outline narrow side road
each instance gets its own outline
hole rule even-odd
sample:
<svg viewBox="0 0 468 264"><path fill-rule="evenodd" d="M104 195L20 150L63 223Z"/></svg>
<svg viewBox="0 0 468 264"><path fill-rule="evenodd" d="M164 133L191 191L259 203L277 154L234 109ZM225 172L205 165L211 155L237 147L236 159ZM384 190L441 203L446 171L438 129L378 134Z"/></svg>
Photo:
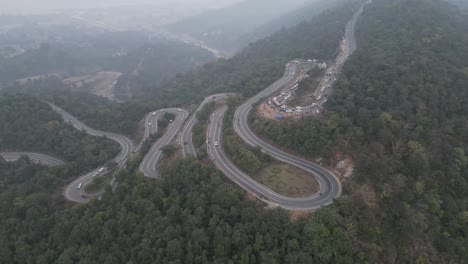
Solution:
<svg viewBox="0 0 468 264"><path fill-rule="evenodd" d="M61 115L65 122L69 122L71 124L77 129L81 130L92 136L106 137L117 142L121 147L121 151L113 160L118 164L118 168L123 167L134 148L134 144L132 140L122 135L106 132L96 130L87 126L76 118L64 110L53 104L48 102L53 110ZM101 173L107 172L107 168L102 166L79 177L66 187L64 193L66 199L79 203L84 203L90 200L84 192L84 186L92 181L94 177Z"/></svg>
<svg viewBox="0 0 468 264"><path fill-rule="evenodd" d="M7 161L14 161L18 160L21 156L26 156L32 161L41 164L49 166L58 166L63 165L66 163L65 162L59 159L50 156L45 154L30 152L0 152L0 156L4 158Z"/></svg>
<svg viewBox="0 0 468 264"><path fill-rule="evenodd" d="M209 102L222 100L234 94L230 93L221 93L206 97L202 103L198 107L191 116L185 125L180 135L180 139L179 140L181 145L182 153L183 157L185 158L189 155L196 157L196 151L195 147L193 143L193 133L192 131L194 126L197 122L196 114Z"/></svg>
<svg viewBox="0 0 468 264"><path fill-rule="evenodd" d="M320 192L304 198L293 198L282 195L261 184L239 169L226 155L222 148L222 118L227 108L221 108L215 112L210 123L207 135L211 142L217 141L220 145L208 144L208 152L216 167L220 170L230 179L235 183L248 192L254 195L261 200L272 206L278 206L288 210L313 210L332 203L334 198L339 195L341 189L339 183L336 185L331 185L326 177L317 177L320 185ZM288 159L286 162L290 163L312 174L317 175L317 170L307 164L297 164ZM329 173L323 167L319 172Z"/></svg>
<svg viewBox="0 0 468 264"><path fill-rule="evenodd" d="M146 117L145 132L145 137L149 137L149 134L157 132L157 121L159 117L165 113L171 113L175 115L175 119L169 125L165 134L159 139L153 145L150 150L144 158L139 168L144 174L146 177L153 178L159 178L159 174L157 171L156 166L160 159L162 155L162 148L170 143L174 139L178 132L181 128L185 120L188 116L188 112L184 110L180 109L171 108L169 109L163 109L153 113L151 113Z"/></svg>

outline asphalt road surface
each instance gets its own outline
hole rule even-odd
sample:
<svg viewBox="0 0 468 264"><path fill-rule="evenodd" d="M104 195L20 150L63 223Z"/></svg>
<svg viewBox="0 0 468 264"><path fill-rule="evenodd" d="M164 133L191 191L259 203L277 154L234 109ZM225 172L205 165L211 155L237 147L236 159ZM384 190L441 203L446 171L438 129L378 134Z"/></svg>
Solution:
<svg viewBox="0 0 468 264"><path fill-rule="evenodd" d="M181 128L185 120L188 116L188 112L184 110L180 109L170 108L172 109L164 109L150 114L146 117L145 132L145 137L149 136L149 134L157 132L157 119L165 113L171 113L175 115L175 119L169 125L165 134L159 139L153 145L150 150L144 158L139 168L144 174L146 177L153 178L158 178L159 174L156 168L156 166L162 156L162 152L161 148L168 145L174 139L178 132Z"/></svg>
<svg viewBox="0 0 468 264"><path fill-rule="evenodd" d="M339 195L341 190L339 183L333 180L336 184L329 184L327 177L318 177L320 185L320 192L310 196L302 198L293 198L282 195L257 182L237 167L226 155L222 148L222 117L227 108L223 108L216 111L213 116L208 129L207 136L210 140L210 142L218 142L220 146L216 146L212 143L208 144L208 152L216 167L222 171L225 175L238 185L261 200L271 205L281 207L288 210L309 210L316 209L323 205L327 205L332 203L333 199ZM295 162L288 159L285 161L292 164L312 174L317 174L317 169L310 167L305 161ZM328 175L332 174L320 167L319 170Z"/></svg>
<svg viewBox="0 0 468 264"><path fill-rule="evenodd" d="M332 93L332 88L333 84L337 79L338 75L340 74L345 63L348 59L350 55L356 51L357 47L355 36L355 28L357 21L359 17L362 13L365 5L372 1L368 1L356 12L346 26L344 40L346 45L337 57L333 66L328 69L326 73L315 94L315 97L318 99L315 106L311 105L303 108L303 113L316 113L318 109L319 111L323 110L323 105L327 100L327 96Z"/></svg>
<svg viewBox="0 0 468 264"><path fill-rule="evenodd" d="M287 64L285 72L282 78L267 88L248 100L236 110L234 120L234 129L244 141L253 146L260 146L263 152L267 153L277 159L298 167L316 176L320 184L320 193L303 198L292 198L281 195L262 185L254 180L244 173L232 163L222 150L222 117L226 107L217 110L212 117L207 134L208 140L208 152L217 167L237 184L260 199L272 204L291 210L308 210L332 203L334 198L338 197L341 193L341 185L337 178L330 172L324 168L307 160L292 155L275 148L263 141L252 132L247 123L248 116L253 104L277 91L293 81L297 75L297 67L308 62L297 60ZM187 111L175 108L158 110L147 115L145 119L145 133L143 138L136 148L130 139L121 135L96 130L87 126L70 114L51 103L48 103L52 109L61 115L65 121L92 136L106 137L115 141L121 146L121 151L114 160L118 164L118 168L123 167L133 151L140 149L144 141L152 134L157 132L158 118L166 112L175 114L175 120L169 124L166 132L151 148L140 165L140 169L146 177L159 178L156 166L162 155L161 148L169 144L174 139L188 115ZM79 203L84 203L90 200L84 196L83 187L92 181L95 176L107 172L107 168L102 166L78 178L66 187L64 194L67 199ZM196 122L196 114L207 102L224 98L231 94L221 94L207 97L187 122L179 138L183 156L196 155L196 151L193 144L193 136L192 129ZM341 55L337 59L333 74L339 73L348 56L356 50L356 43L354 35L355 24L363 10L363 6L353 17L346 26L345 37L347 45ZM25 154L34 161L53 166L64 164L64 162L40 153L20 152L5 152L0 154L7 160L14 160ZM314 111L321 108L326 101L325 96L321 96L318 106L305 108L304 111ZM335 78L327 78L322 94L326 93ZM219 141L219 146L213 146L215 141Z"/></svg>
<svg viewBox="0 0 468 264"><path fill-rule="evenodd" d="M335 175L326 169L310 161L300 158L278 149L270 145L258 137L250 128L248 124L248 117L253 105L263 98L270 96L295 80L298 73L298 66L307 63L298 59L287 64L284 75L280 79L270 86L248 100L237 109L234 115L234 128L237 134L248 144L252 146L259 146L263 151L278 160L288 163L308 172L315 175L320 184L320 189L318 194L303 198L292 198L281 195L262 185L255 181L235 166L227 157L222 150L221 129L222 115L225 109L222 109L216 112L210 125L208 137L211 142L216 141L220 144L218 147L211 145L208 146L209 153L218 168L226 174L229 178L248 191L254 194L260 199L265 201L290 210L308 210L315 209L325 205L331 204L333 200L341 195L341 183ZM329 69L322 83L318 98L320 98L316 106L310 106L303 109L304 113L308 113L315 112L322 109L327 99L325 95L330 92L332 84L335 80L335 76L339 74L348 57L356 50L355 31L355 26L358 18L363 10L364 5L354 14L351 20L347 23L345 33L345 46L343 50L337 58L334 66Z"/></svg>
<svg viewBox="0 0 468 264"><path fill-rule="evenodd" d="M234 128L236 132L246 143L252 146L258 146L262 148L262 151L281 161L288 163L311 173L316 176L320 184L320 188L319 195L313 196L303 199L278 199L278 194L272 195L270 193L262 193L267 199L276 203L280 206L289 209L316 209L323 205L327 205L333 202L333 199L337 198L341 193L341 185L338 179L330 172L324 168L316 164L304 159L295 156L278 149L261 140L250 128L248 124L248 116L252 108L252 104L256 103L262 98L266 97L280 89L285 85L293 81L297 73L297 69L300 63L288 63L286 67L285 75L279 80L263 91L248 100L237 109L234 115Z"/></svg>
<svg viewBox="0 0 468 264"><path fill-rule="evenodd" d="M48 103L52 108L53 110L61 115L65 122L72 124L75 128L83 131L92 136L106 137L117 142L121 147L121 151L114 159L120 169L124 165L134 148L134 143L128 138L122 135L95 130L85 125L76 118L62 109L52 103ZM84 193L84 187L92 181L94 177L101 173L107 172L107 168L102 166L79 177L67 186L64 193L65 196L68 200L80 203L84 203L89 201L89 198L83 197Z"/></svg>
<svg viewBox="0 0 468 264"><path fill-rule="evenodd" d="M195 147L193 143L193 130L194 125L198 122L196 116L198 111L199 111L209 102L221 100L233 95L232 93L221 93L206 97L203 102L199 105L185 125L180 135L180 139L179 140L181 145L182 153L183 157L185 158L189 155L196 157L196 151Z"/></svg>
<svg viewBox="0 0 468 264"><path fill-rule="evenodd" d="M0 156L4 158L7 161L14 161L18 160L21 156L26 156L33 162L49 166L59 166L65 164L65 162L59 159L49 156L45 154L30 152L0 152Z"/></svg>

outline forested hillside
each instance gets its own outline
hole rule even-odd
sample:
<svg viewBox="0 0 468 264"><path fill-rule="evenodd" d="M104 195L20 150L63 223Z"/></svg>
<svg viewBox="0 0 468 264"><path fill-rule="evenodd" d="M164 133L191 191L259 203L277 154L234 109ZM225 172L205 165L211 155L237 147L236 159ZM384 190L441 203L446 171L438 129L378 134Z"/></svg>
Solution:
<svg viewBox="0 0 468 264"><path fill-rule="evenodd" d="M352 211L340 206L344 218L352 220L362 243L360 248L373 262L400 263L465 263L468 258L467 244L468 202L468 148L468 89L468 17L442 1L400 0L396 1L376 1L367 7L357 27L358 50L348 63L326 107L326 114L322 117L305 119L295 124L281 125L260 120L254 121L257 131L268 136L274 141L311 157L322 156L332 158L339 151L352 156L356 164L355 177L346 184L346 196L356 207Z"/></svg>
<svg viewBox="0 0 468 264"><path fill-rule="evenodd" d="M53 77L34 81L25 85L12 85L4 89L3 93L17 93L17 92L30 94L51 102L65 109L73 115L91 127L101 130L131 135L138 132L138 124L144 117L145 113L154 110L151 108L147 108L130 102L126 103L117 103L95 95L86 92L72 91L67 88L60 79Z"/></svg>
<svg viewBox="0 0 468 264"><path fill-rule="evenodd" d="M303 5L304 0L292 0L288 1L276 0L243 0L238 3L228 7L209 11L183 20L170 25L166 26L169 30L179 33L188 34L202 41L215 48L230 52L234 51L239 48L237 41L242 36L252 31L262 25L278 17Z"/></svg>
<svg viewBox="0 0 468 264"><path fill-rule="evenodd" d="M305 21L309 21L313 17L320 14L326 10L331 9L348 1L349 0L331 0L325 1L316 0L305 2L303 5L279 17L273 19L256 28L251 28L251 30L230 43L240 48L247 46L248 44L273 34L282 29L285 29L293 27Z"/></svg>
<svg viewBox="0 0 468 264"><path fill-rule="evenodd" d="M344 33L345 25L363 1L353 0L312 18L307 21L289 29L280 31L268 38L255 42L231 59L222 60L204 65L184 75L179 75L175 78L156 87L149 85L144 85L139 89L134 90L134 100L154 104L153 97L163 102L167 102L166 106L171 106L189 103L196 99L200 100L211 93L226 91L231 92L241 92L245 95L250 96L271 84L283 74L285 64L295 58L307 58L330 59L336 55L339 43ZM149 98L153 98L150 103Z"/></svg>
<svg viewBox="0 0 468 264"><path fill-rule="evenodd" d="M62 118L49 107L46 103L42 102L35 98L24 95L18 95L10 96L0 96L0 150L36 151L50 154L82 166L82 170L99 166L114 158L120 150L118 145L111 140L89 136L82 132L63 122Z"/></svg>
<svg viewBox="0 0 468 264"><path fill-rule="evenodd" d="M361 259L354 250L355 236L346 230L343 220L336 209L330 207L316 213L314 218L291 222L285 212L280 210L264 210L259 204L245 199L245 193L228 181L211 166L205 166L194 160L185 160L162 170L163 177L158 181L137 176L132 172L138 168L138 161L130 163L130 168L119 176L119 186L112 196L109 191L101 201L92 203L69 210L51 212L48 204L39 199L32 200L31 195L21 203L8 200L0 213L0 240L3 246L0 252L0 260L6 263L110 263L211 263L292 263L352 263L353 259ZM0 162L0 170L18 174L27 167L21 164L5 166ZM26 209L33 212L24 215ZM42 215L31 213L42 211ZM37 216L39 222L30 216Z"/></svg>
<svg viewBox="0 0 468 264"><path fill-rule="evenodd" d="M263 89L280 77L284 70L284 65L292 59L301 57L310 58L331 59L336 55L338 44L344 33L344 28L347 22L362 1L358 0L353 0L348 3L340 5L290 29L283 30L266 39L255 42L243 51L231 59L217 61L200 66L184 74L179 74L171 79L158 84L159 75L152 72L158 70L165 60L159 61L156 53L143 61L142 65L150 64L137 75L129 74L122 77L118 84L117 91L120 95L126 96L129 91L134 95L127 103L119 104L89 94L69 91L55 78L31 82L21 86L13 85L4 89L8 91L20 91L44 97L59 105L91 126L99 129L132 135L137 129L137 124L142 120L145 113L166 107L176 107L200 102L207 95L218 92L239 92L249 96ZM160 55L170 59L171 55Z"/></svg>
<svg viewBox="0 0 468 264"><path fill-rule="evenodd" d="M150 40L147 34L138 32L109 32L88 29L85 33L79 26L39 26L27 23L18 18L18 24L25 23L25 25L0 33L0 48L23 47L24 52L11 58L0 58L0 83L7 83L18 79L40 75L51 74L67 77L102 71L108 71L123 72L128 79L136 75L142 75L142 78L156 84L161 80L173 78L176 74L185 72L200 64L208 63L215 58L210 52L198 47L180 42L161 39L153 37ZM120 87L125 91L130 84L125 79Z"/></svg>
<svg viewBox="0 0 468 264"><path fill-rule="evenodd" d="M348 61L322 116L284 125L261 120L253 121L256 128L277 143L310 157L324 157L331 160L338 152L351 156L356 166L354 176L345 183L343 196L333 203L298 221L290 221L285 211L262 208L263 204L250 200L243 191L210 166L189 158L161 168L162 179L156 181L144 178L138 171L139 158L130 161L126 169L118 175L119 186L114 191L108 190L102 200L69 209L50 197L50 187L58 190L63 183L60 168L47 168L29 164L24 160L14 163L0 162L0 188L0 263L230 263L305 263L465 263L468 258L468 120L468 31L467 16L440 0L374 0L365 10L357 25L358 50ZM334 54L345 24L354 9L348 6L319 17L330 24L330 28L306 23L257 43L235 58L205 66L165 84L164 89L145 93L150 99L143 100L143 91L138 99L147 104L183 104L214 91L240 91L247 96L264 88L282 74L285 62L295 57L331 58ZM10 113L6 123L45 111L42 107L35 107L25 116L17 117L14 113L25 106L14 107L9 103L2 110ZM325 39L317 40L306 33Z"/></svg>
<svg viewBox="0 0 468 264"><path fill-rule="evenodd" d="M132 93L132 90L143 85L149 85L158 86L162 81L166 81L173 78L178 74L182 74L188 72L196 67L212 61L215 59L214 55L208 51L196 46L174 41L158 40L129 53L129 57L136 57L140 60L131 71L127 71L119 80L118 84L115 88L116 96L121 99L128 99Z"/></svg>

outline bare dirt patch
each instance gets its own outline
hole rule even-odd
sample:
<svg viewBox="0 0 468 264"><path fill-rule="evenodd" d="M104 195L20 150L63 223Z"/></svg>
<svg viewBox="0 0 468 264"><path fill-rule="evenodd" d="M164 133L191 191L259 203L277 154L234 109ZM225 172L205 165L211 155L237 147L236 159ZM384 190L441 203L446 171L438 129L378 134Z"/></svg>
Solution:
<svg viewBox="0 0 468 264"><path fill-rule="evenodd" d="M300 169L288 164L278 163L270 164L264 168L254 176L254 179L275 191L289 197L307 197L319 191L319 183L314 176Z"/></svg>
<svg viewBox="0 0 468 264"><path fill-rule="evenodd" d="M296 221L300 219L309 217L312 213L312 211L291 211L289 214L291 221Z"/></svg>
<svg viewBox="0 0 468 264"><path fill-rule="evenodd" d="M283 120L282 119L278 119L275 117L279 114L282 118L287 119L299 119L305 116L311 116L304 113L299 113L295 112L291 113L282 112L278 112L273 109L269 107L267 103L263 103L257 108L257 112L258 116L264 118L277 121L279 122Z"/></svg>
<svg viewBox="0 0 468 264"><path fill-rule="evenodd" d="M336 165L333 169L334 174L338 176L338 177L342 182L347 178L348 178L353 174L354 170L354 163L352 158L348 157L345 158L340 160Z"/></svg>
<svg viewBox="0 0 468 264"><path fill-rule="evenodd" d="M74 88L80 89L83 88L89 88L92 93L112 100L117 101L114 92L114 88L116 84L122 73L118 72L98 72L98 73L82 75L69 78L64 80L64 83Z"/></svg>

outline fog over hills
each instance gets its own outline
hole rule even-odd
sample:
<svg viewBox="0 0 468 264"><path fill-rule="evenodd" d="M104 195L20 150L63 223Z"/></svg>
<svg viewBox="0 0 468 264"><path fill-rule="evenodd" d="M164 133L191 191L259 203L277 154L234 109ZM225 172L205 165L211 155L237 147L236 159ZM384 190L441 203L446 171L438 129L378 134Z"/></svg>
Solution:
<svg viewBox="0 0 468 264"><path fill-rule="evenodd" d="M220 1L212 0L82 0L78 1L72 0L43 0L39 1L33 0L0 0L1 9L0 14L8 14L47 13L65 9L88 8L100 8L113 6L136 5L172 6L177 6L195 9L199 9L200 11L215 8L220 8L240 1L238 0L224 0Z"/></svg>

